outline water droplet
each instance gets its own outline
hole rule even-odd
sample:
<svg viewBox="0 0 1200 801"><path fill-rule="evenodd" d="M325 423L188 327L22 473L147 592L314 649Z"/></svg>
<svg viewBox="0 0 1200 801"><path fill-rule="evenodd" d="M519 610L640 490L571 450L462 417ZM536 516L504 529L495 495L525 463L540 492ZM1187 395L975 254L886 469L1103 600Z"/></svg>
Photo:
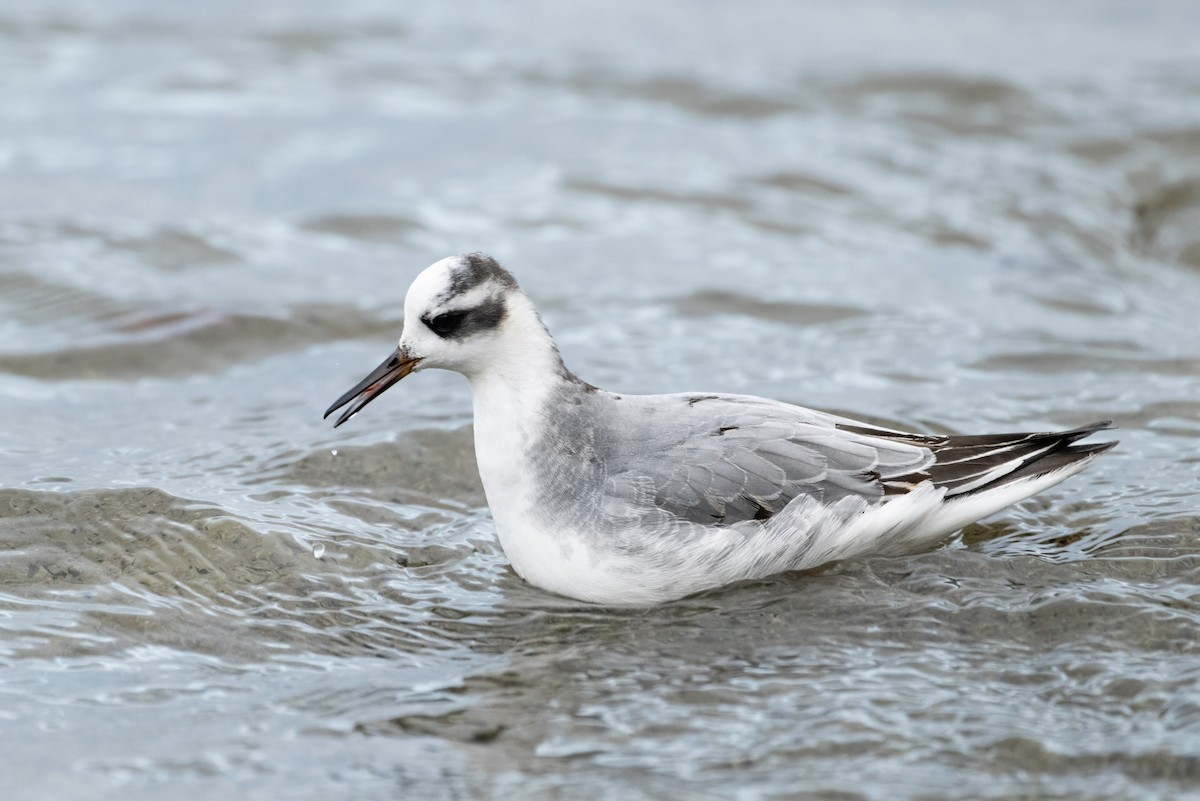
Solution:
<svg viewBox="0 0 1200 801"><path fill-rule="evenodd" d="M315 558L320 559L323 555L325 551L325 545L322 543L318 543L314 545L312 553Z"/></svg>

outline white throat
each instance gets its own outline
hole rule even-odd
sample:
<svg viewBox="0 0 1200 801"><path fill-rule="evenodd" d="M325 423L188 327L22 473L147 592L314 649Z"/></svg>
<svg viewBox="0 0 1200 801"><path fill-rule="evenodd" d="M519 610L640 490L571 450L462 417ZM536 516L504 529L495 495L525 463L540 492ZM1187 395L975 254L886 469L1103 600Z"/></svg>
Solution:
<svg viewBox="0 0 1200 801"><path fill-rule="evenodd" d="M525 462L527 449L536 435L537 422L554 390L575 379L566 371L555 345L529 300L523 294L515 293L508 298L509 305L502 345L494 349L489 360L476 365L467 375L472 389L475 445L481 478L498 526L504 528L503 514L524 494L520 478L527 473Z"/></svg>

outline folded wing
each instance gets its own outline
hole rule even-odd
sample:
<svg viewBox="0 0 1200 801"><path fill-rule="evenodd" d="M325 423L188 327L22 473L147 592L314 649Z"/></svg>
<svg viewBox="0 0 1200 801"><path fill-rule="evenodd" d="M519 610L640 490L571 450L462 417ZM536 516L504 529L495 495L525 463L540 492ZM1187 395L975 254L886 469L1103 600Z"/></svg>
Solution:
<svg viewBox="0 0 1200 801"><path fill-rule="evenodd" d="M1104 422L1064 432L965 436L927 436L891 430L764 399L739 396L678 395L669 398L680 406L658 419L671 420L670 427L631 433L656 447L627 449L638 458L610 458L607 491L698 524L729 525L745 521L769 519L801 494L830 504L850 495L877 502L911 490L924 481L946 489L947 496L963 495L1023 477L1057 469L1116 444L1071 445L1076 441L1110 425Z"/></svg>

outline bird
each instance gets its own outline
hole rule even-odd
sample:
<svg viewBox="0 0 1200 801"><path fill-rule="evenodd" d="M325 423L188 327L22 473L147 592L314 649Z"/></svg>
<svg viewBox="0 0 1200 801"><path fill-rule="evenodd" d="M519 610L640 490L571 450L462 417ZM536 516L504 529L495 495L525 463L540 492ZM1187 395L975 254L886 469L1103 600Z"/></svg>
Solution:
<svg viewBox="0 0 1200 801"><path fill-rule="evenodd" d="M580 601L609 606L652 606L728 585L858 557L907 555L935 547L963 527L1044 490L1083 470L1117 442L1078 442L1112 426L1111 420L1054 432L959 436L905 432L761 397L705 392L641 395L604 391L571 373L535 307L508 270L484 253L442 258L418 274L405 295L403 330L393 353L328 408L325 417L344 407L334 426L340 426L400 380L414 372L438 367L465 375L471 387L476 461L500 545L515 572L535 587Z"/></svg>

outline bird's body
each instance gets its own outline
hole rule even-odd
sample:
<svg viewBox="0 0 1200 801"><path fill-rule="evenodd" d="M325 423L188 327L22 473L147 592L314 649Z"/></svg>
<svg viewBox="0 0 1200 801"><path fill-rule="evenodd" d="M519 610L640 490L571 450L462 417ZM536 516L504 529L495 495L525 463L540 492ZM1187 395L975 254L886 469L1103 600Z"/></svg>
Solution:
<svg viewBox="0 0 1200 801"><path fill-rule="evenodd" d="M1114 443L1071 444L1108 424L1052 433L955 437L909 434L758 397L714 394L621 395L594 388L569 372L533 306L506 271L488 257L473 255L442 260L420 275L407 295L405 329L397 353L329 409L354 401L339 424L412 369L437 365L465 373L472 387L478 467L502 547L517 573L534 585L571 597L606 604L652 604L734 582L868 554L903 554L934 546L961 527L1053 485L1079 471Z"/></svg>

